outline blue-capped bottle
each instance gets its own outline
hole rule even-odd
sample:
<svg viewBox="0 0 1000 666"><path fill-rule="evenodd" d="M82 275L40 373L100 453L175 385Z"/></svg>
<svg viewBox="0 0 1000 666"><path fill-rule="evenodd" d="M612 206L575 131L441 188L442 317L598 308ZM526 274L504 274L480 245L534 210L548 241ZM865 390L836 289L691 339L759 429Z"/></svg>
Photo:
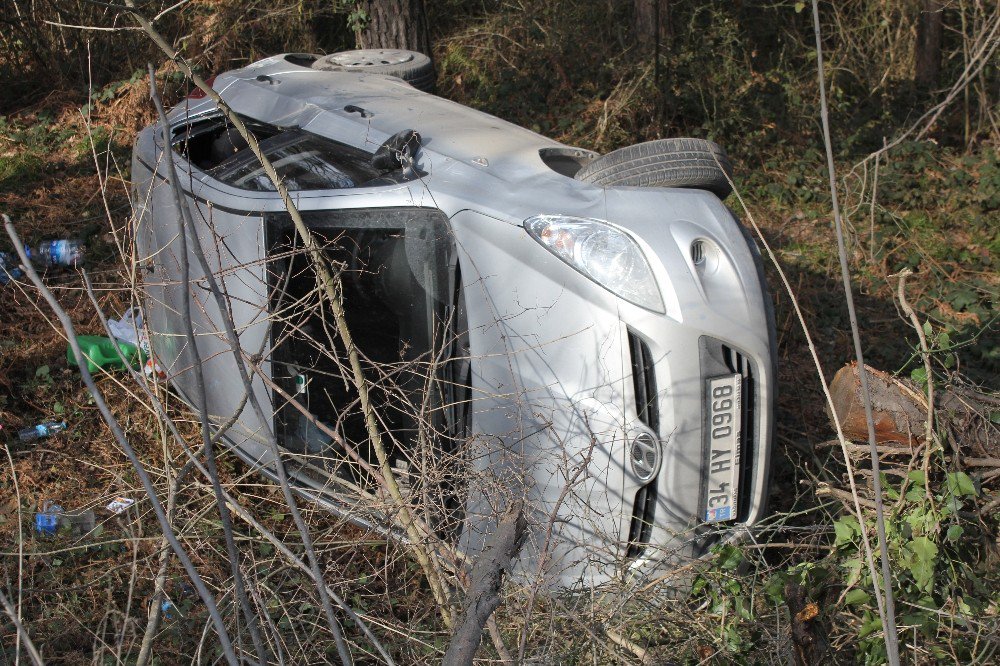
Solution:
<svg viewBox="0 0 1000 666"><path fill-rule="evenodd" d="M16 280L23 276L23 272L19 268L20 262L18 257L14 253L0 252L0 286L5 285L12 280Z"/></svg>
<svg viewBox="0 0 1000 666"><path fill-rule="evenodd" d="M65 421L46 421L37 425L19 430L18 435L21 442L30 442L46 438L52 435L67 429L67 425Z"/></svg>
<svg viewBox="0 0 1000 666"><path fill-rule="evenodd" d="M40 244L37 249L29 253L29 258L40 268L52 266L63 266L74 267L82 263L85 249L84 243L77 239L63 239L59 240L46 241Z"/></svg>

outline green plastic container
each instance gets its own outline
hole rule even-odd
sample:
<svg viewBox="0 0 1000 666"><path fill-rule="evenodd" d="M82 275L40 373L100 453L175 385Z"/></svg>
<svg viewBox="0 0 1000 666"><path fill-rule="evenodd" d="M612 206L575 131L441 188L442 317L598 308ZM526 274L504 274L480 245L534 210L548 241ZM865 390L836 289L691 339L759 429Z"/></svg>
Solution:
<svg viewBox="0 0 1000 666"><path fill-rule="evenodd" d="M143 356L135 345L120 340L114 341L110 338L102 336L85 336L77 336L77 341L80 347L90 372L94 373L100 368L107 370L125 370L126 364L138 370L144 360ZM78 366L72 347L68 345L67 352L67 360L71 366Z"/></svg>

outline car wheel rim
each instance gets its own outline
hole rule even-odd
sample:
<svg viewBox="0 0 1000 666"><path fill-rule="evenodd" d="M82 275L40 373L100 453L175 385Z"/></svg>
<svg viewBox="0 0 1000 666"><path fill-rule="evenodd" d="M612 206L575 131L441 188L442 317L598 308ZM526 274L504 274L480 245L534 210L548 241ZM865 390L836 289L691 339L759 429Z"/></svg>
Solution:
<svg viewBox="0 0 1000 666"><path fill-rule="evenodd" d="M404 64L413 60L413 53L402 50L380 49L365 49L334 54L328 58L331 63L345 67L367 67Z"/></svg>

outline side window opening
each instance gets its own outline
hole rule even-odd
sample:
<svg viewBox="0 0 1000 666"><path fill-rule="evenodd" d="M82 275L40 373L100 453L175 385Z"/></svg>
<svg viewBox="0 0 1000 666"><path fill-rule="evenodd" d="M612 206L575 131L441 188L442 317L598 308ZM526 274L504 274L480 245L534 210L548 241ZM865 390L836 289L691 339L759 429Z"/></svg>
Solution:
<svg viewBox="0 0 1000 666"><path fill-rule="evenodd" d="M172 147L176 152L203 171L208 172L227 159L244 150L248 150L248 145L232 125L221 116L212 117L183 124L173 128ZM247 127L260 142L281 133L280 128L242 118Z"/></svg>
<svg viewBox="0 0 1000 666"><path fill-rule="evenodd" d="M341 189L395 183L371 165L371 153L295 128L281 128L247 119L243 121L256 138L260 147L290 191ZM274 186L246 142L223 117L214 117L174 128L173 149L199 168L222 182L250 191L275 191Z"/></svg>

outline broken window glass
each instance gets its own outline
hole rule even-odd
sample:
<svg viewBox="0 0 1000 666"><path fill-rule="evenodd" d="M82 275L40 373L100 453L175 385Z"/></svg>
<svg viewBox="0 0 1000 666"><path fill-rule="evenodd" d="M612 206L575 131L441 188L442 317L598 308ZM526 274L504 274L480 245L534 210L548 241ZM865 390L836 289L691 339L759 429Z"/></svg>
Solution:
<svg viewBox="0 0 1000 666"><path fill-rule="evenodd" d="M313 135L297 129L291 129L262 141L259 146L273 166L287 189L291 191L326 189L343 189L356 187L378 177L379 173L370 165L371 155L355 148ZM274 185L253 153L247 149L238 152L208 172L221 181L243 189L258 191L275 191Z"/></svg>
<svg viewBox="0 0 1000 666"><path fill-rule="evenodd" d="M371 164L372 155L362 150L294 128L283 129L243 118L247 128L256 138L263 153L271 163L287 189L291 191L341 189L390 183ZM275 191L275 187L246 141L224 117L214 116L174 128L173 148L182 156L220 181L242 189L254 191Z"/></svg>

